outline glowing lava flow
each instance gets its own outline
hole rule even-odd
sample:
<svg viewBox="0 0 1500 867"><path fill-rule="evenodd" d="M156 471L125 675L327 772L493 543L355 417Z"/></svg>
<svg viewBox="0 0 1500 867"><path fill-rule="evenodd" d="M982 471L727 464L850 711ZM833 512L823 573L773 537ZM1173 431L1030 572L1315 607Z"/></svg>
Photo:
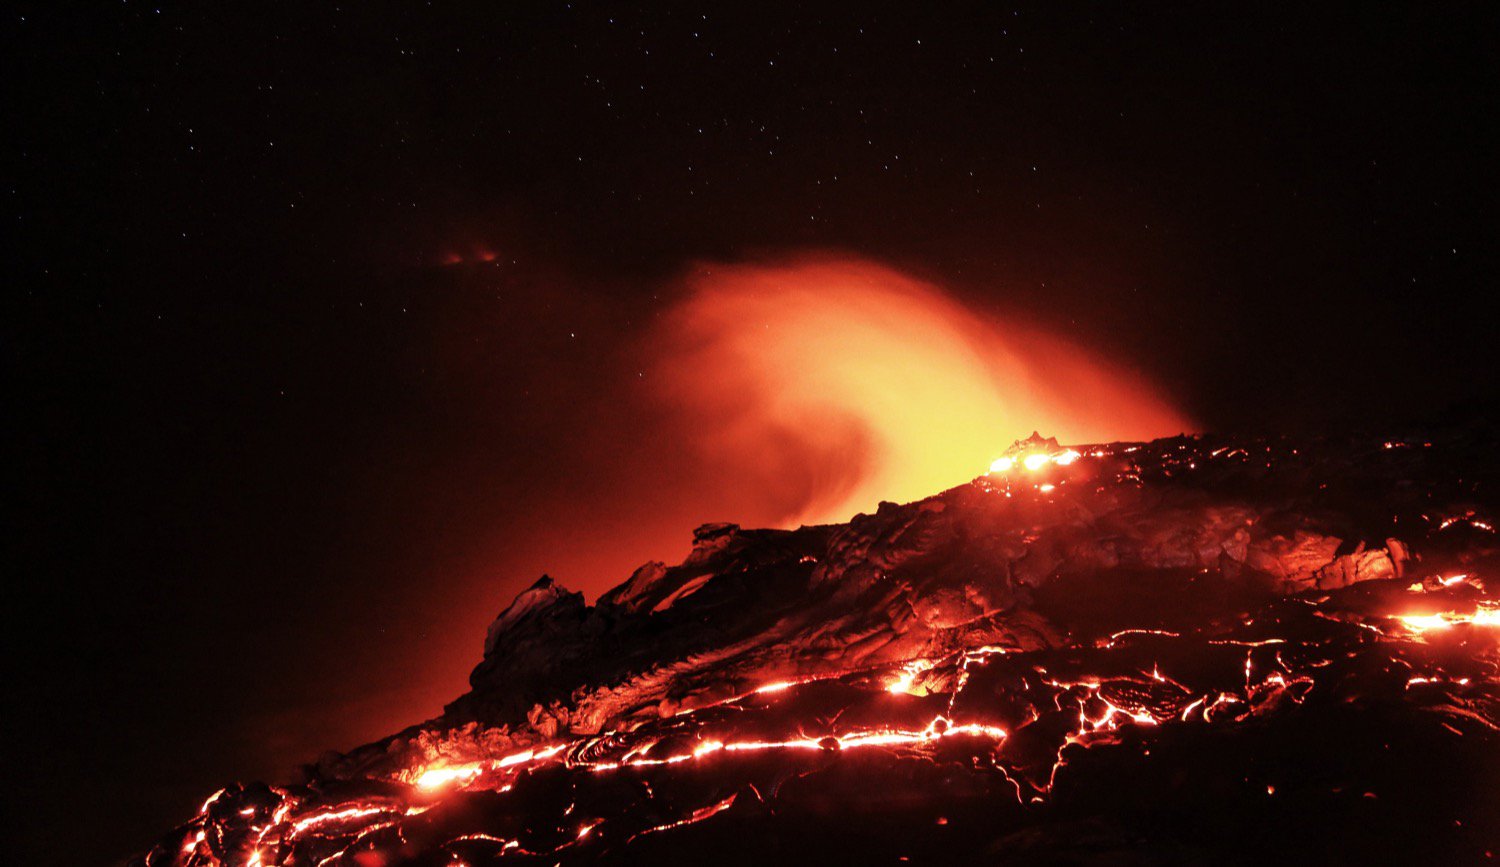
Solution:
<svg viewBox="0 0 1500 867"><path fill-rule="evenodd" d="M1035 472L1050 464L1066 467L1072 464L1081 457L1081 453L1073 449L1062 449L1054 452L1032 451L1024 452L1018 456L1008 455L996 459L990 466L989 471L993 473L1006 473L1016 468L1018 464L1027 471Z"/></svg>
<svg viewBox="0 0 1500 867"><path fill-rule="evenodd" d="M1303 534L1273 541L1294 565L1326 550L1325 566L1297 576L1284 569L1278 593L1248 592L1225 565L1235 544L1244 563L1281 563L1251 556L1247 512L1238 499L1217 508L1189 534L1176 522L1126 539L1125 521L1104 522L1103 542L1086 539L1084 567L1068 575L1057 559L1005 559L1023 593L999 595L989 572L1012 578L985 557L1008 546L1050 556L1095 524L1111 496L1124 499L1128 520L1140 520L1138 488L1221 468L1235 481L1280 459L1267 446L1198 447L1192 442L1066 447L1035 437L1022 441L973 485L837 527L743 537L708 534L680 576L658 571L660 587L634 585L593 620L565 596L548 610L529 597L520 609L547 638L577 622L587 643L615 629L643 642L675 630L700 629L679 656L625 668L626 676L566 688L572 704L532 702L526 725L459 724L372 746L358 761L295 787L233 786L217 793L143 861L145 867L365 867L376 864L584 863L603 856L646 860L677 828L741 838L782 820L823 830L847 810L863 833L897 815L938 817L937 828L964 811L1019 828L1053 804L1074 805L1156 775L1158 796L1181 787L1182 768L1151 763L1196 749L1198 773L1230 768L1213 786L1263 797L1344 797L1343 783L1323 779L1387 760L1391 730L1371 736L1375 758L1330 763L1299 789L1282 778L1291 762L1258 764L1239 755L1285 726L1292 741L1270 741L1281 755L1309 730L1319 742L1360 739L1363 726L1396 719L1408 741L1436 733L1459 744L1421 742L1422 750L1484 748L1500 731L1500 602L1485 589L1491 549L1417 562L1392 538L1379 552ZM760 646L738 633L712 645L727 594L715 579L753 593L782 592L790 602L764 619L772 640ZM1204 565L1174 552L1167 567L1127 572L1114 586L1096 580L1105 558L1140 557L1139 546L1185 535L1214 558ZM1057 605L1089 616L1051 625L1021 604ZM839 602L835 615L794 628L817 594ZM1089 593L1151 592L1154 601L1118 612L1123 594L1096 601ZM931 573L947 580L925 597L904 592ZM852 550L855 567L828 578L827 562ZM945 535L954 513L965 508L981 519ZM1487 534L1415 521L1450 539ZM1061 514L1062 536L1047 537L1043 520ZM1386 795L1361 786L1352 797L1373 800Z"/></svg>
<svg viewBox="0 0 1500 867"><path fill-rule="evenodd" d="M875 729L819 738L811 737L763 741L707 741L692 751L663 759L635 758L620 762L585 764L580 766L596 771L614 770L619 768L657 766L702 759L720 752L729 753L775 750L809 750L832 751L873 747L918 746L929 745L944 738L960 735L973 735L999 740L1007 736L1001 727L978 724L954 725L940 716L935 718L923 730Z"/></svg>
<svg viewBox="0 0 1500 867"><path fill-rule="evenodd" d="M1478 627L1500 627L1500 604L1483 602L1472 613L1446 612L1427 614L1411 614L1399 615L1395 618L1409 629L1418 633L1434 630L1445 630L1461 625L1468 625Z"/></svg>
<svg viewBox="0 0 1500 867"><path fill-rule="evenodd" d="M235 801L226 790L208 800L169 860L147 860L148 865L263 867L304 862L288 859L293 852L311 851L323 867L364 864L354 855L433 809L431 798L455 797L470 790L515 797L526 778L546 766L593 775L666 772L692 766L696 773L742 773L713 767L730 757L805 754L824 762L846 753L904 750L933 762L938 745L956 738L973 740L978 755L1001 756L1015 724L1025 728L1056 711L1073 714L1048 769L1015 779L1015 798L1021 802L1043 799L1070 762L1068 749L1089 749L1112 742L1123 728L1217 723L1237 719L1282 700L1300 704L1314 689L1323 663L1312 657L1305 672L1288 670L1288 639L1225 639L1200 645L1242 655L1243 685L1239 691L1197 688L1169 677L1156 665L1132 675L1074 677L1053 675L1041 655L997 646L974 647L946 657L913 659L886 673L845 672L814 679L773 681L734 697L631 730L530 747L493 758L410 768L393 781L413 792L313 806L289 791L271 790L274 806L246 806L233 811L243 824L242 843L228 847L221 813ZM950 684L948 695L938 695L946 709L920 726L890 724L784 737L729 737L716 730L742 728L744 715L774 713L804 689L848 689L873 677L880 687L859 695L886 695L902 703L928 701L917 680ZM540 849L511 836L477 831L454 836L445 847L485 846L495 856L557 853L583 844L602 834L624 844L646 835L705 821L731 808L734 797L690 807L678 818L613 834L609 816L580 814L565 840ZM969 695L976 682L1015 682L1017 675L1030 684L1017 694L1033 709L1008 722L972 720L976 707ZM1192 639L1167 630L1133 629L1116 632L1100 644L1108 648L1154 647L1161 653ZM1496 608L1488 603L1473 615L1410 615L1395 618L1408 630L1448 629L1459 623L1496 626ZM1406 686L1471 690L1471 680L1434 669L1409 677ZM691 745L657 756L655 747L686 735ZM1404 640L1395 632L1386 641ZM605 755L592 753L605 744Z"/></svg>
<svg viewBox="0 0 1500 867"><path fill-rule="evenodd" d="M491 761L470 762L456 765L445 765L423 769L405 777L421 789L440 789L453 784L463 785L484 773L536 762L552 757L565 747L560 745L525 750Z"/></svg>

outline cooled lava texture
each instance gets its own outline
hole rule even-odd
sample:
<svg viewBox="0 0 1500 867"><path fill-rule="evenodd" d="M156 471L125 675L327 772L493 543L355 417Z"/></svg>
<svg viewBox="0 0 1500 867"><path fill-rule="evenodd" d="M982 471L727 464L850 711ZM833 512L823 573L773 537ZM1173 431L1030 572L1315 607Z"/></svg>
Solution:
<svg viewBox="0 0 1500 867"><path fill-rule="evenodd" d="M592 606L545 577L520 596L492 625L470 689L438 718L344 755L327 754L294 786L227 786L141 860L146 865L764 864L1356 862L1483 863L1500 849L1500 593L1496 489L1500 458L1492 431L1470 428L1422 438L1295 441L1207 436L1067 448L1037 437L1017 443L989 474L944 493L838 524L787 531L705 525L682 565L647 564Z"/></svg>

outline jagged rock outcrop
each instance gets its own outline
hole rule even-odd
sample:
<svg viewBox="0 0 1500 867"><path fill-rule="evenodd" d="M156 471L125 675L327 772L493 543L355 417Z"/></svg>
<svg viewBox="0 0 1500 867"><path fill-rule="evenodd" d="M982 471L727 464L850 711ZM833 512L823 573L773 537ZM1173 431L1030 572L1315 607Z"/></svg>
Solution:
<svg viewBox="0 0 1500 867"><path fill-rule="evenodd" d="M1013 487L993 475L908 505L888 503L843 525L748 531L732 524L708 524L695 531L693 552L678 567L649 562L591 607L546 579L520 596L493 624L469 693L449 707L446 719L520 725L528 713L575 734L588 734L640 717L714 701L744 678L777 679L833 667L852 668L937 653L974 641L1037 649L1062 642L1057 624L1036 603L1036 590L1056 581L1103 572L1165 573L1183 570L1211 571L1247 589L1279 594L1336 589L1361 581L1402 578L1411 553L1392 536L1404 512L1413 529L1426 532L1412 506L1432 509L1431 490L1419 498L1408 488L1385 489L1380 499L1342 503L1319 474L1341 486L1362 486L1388 468L1362 469L1370 457L1407 464L1414 477L1422 471L1427 448L1386 449L1384 443L1314 445L1179 438L1151 443L1082 447L1091 456L1044 474L1021 472ZM1017 448L1062 450L1055 442L1038 439Z"/></svg>

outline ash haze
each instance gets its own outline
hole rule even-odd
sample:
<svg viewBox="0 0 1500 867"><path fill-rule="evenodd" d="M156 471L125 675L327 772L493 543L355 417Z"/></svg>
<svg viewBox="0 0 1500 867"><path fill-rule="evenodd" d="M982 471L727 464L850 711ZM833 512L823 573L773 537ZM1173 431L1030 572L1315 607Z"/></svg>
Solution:
<svg viewBox="0 0 1500 867"><path fill-rule="evenodd" d="M325 748L345 749L431 716L464 687L489 621L543 571L594 597L648 559L678 560L701 522L784 525L833 519L963 482L1033 428L1069 440L1209 431L1323 432L1417 424L1489 405L1495 251L1493 9L1484 4L1191 8L1168 11L1064 3L636 4L270 1L252 4L18 2L7 7L5 130L8 315L1 317L13 459L7 561L21 650L8 656L4 856L22 864L106 863L189 814L225 779L280 779Z"/></svg>

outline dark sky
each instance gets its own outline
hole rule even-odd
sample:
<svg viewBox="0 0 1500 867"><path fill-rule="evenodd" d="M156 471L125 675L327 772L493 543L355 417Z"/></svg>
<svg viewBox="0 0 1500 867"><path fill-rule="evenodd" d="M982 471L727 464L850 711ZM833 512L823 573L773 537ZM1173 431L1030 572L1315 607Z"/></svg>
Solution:
<svg viewBox="0 0 1500 867"><path fill-rule="evenodd" d="M1014 315L1140 372L1204 429L1326 430L1357 420L1396 424L1441 419L1454 404L1492 397L1495 264L1495 14L1484 4L1378 5L1355 11L1198 3L1171 13L1058 4L758 4L354 3L130 3L13 3L4 20L7 244L4 355L9 391L7 607L21 638L8 660L4 822L20 863L99 863L140 847L228 779L284 775L323 748L347 748L433 714L462 689L488 620L544 569L594 596L648 557L680 557L695 523L778 514L767 502L800 496L762 483L753 501L709 464L658 445L684 436L629 389L692 268L830 250L926 276L981 313ZM783 474L793 488L815 471L796 464Z"/></svg>

